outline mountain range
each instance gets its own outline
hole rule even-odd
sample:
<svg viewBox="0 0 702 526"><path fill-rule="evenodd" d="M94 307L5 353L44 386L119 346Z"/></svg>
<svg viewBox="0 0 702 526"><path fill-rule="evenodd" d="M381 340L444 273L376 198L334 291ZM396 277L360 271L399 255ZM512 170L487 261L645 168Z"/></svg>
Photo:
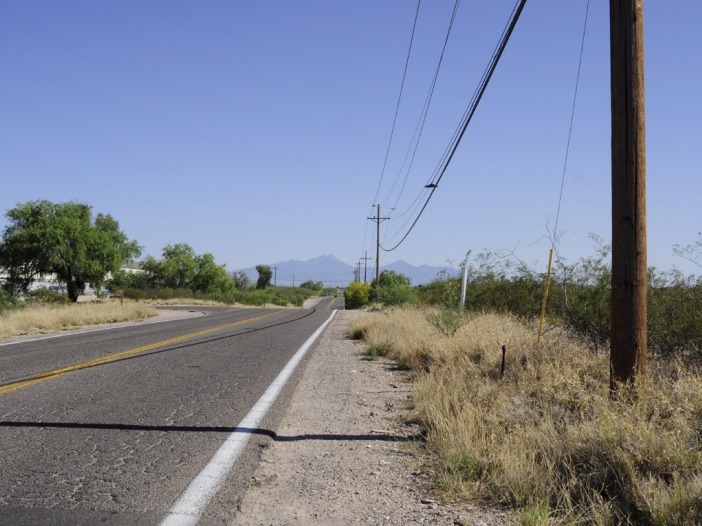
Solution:
<svg viewBox="0 0 702 526"><path fill-rule="evenodd" d="M344 287L354 280L354 266L345 263L331 255L324 255L305 261L292 260L275 263L269 265L274 271L274 284L288 286L297 286L304 281L311 280L315 282L322 282L326 285ZM381 271L390 270L400 273L410 278L413 285L426 284L436 279L438 274L444 272L451 274L457 274L456 270L448 266L440 267L426 265L416 266L401 260L381 267ZM368 266L366 270L361 265L361 281L365 279L370 282L374 279L375 267ZM255 268L243 268L235 272L245 272L254 283L258 279L258 274Z"/></svg>

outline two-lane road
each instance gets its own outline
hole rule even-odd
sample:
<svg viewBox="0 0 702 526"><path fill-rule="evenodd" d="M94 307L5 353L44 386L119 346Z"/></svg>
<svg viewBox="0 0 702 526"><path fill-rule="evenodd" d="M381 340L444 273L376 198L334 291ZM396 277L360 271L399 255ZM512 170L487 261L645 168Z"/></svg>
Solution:
<svg viewBox="0 0 702 526"><path fill-rule="evenodd" d="M300 347L332 314L335 300L327 298L311 309L295 310L209 308L207 316L176 321L97 331L0 346L0 524L24 525L47 524L161 524L192 483L226 441ZM201 514L201 524L220 524L230 521L259 452L284 405L285 391L257 429L249 429L246 439L250 439L224 483Z"/></svg>

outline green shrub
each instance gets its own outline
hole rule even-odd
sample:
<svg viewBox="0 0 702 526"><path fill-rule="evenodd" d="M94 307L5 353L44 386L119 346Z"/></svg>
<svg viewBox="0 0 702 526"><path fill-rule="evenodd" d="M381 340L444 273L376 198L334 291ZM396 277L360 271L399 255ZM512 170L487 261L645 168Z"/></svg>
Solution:
<svg viewBox="0 0 702 526"><path fill-rule="evenodd" d="M583 337L594 351L608 348L611 334L611 284L610 247L595 239L596 247L595 256L582 258L572 265L561 260L554 265L546 314L551 321ZM660 272L649 268L648 285L648 332L649 348L652 353L684 355L702 359L702 278L682 275L679 271ZM469 276L466 297L466 312L510 313L527 320L536 319L540 314L546 277L535 274L523 267L511 268L509 263L491 253L477 255L475 263L466 262ZM419 302L442 306L448 310L431 322L443 332L450 335L454 331L450 311L457 308L460 282L457 278L444 279L416 289ZM383 295L382 286L377 293L379 298Z"/></svg>
<svg viewBox="0 0 702 526"><path fill-rule="evenodd" d="M414 289L408 285L401 283L393 283L388 285L379 287L377 290L376 295L377 300L385 305L391 306L415 303L418 301L417 295Z"/></svg>
<svg viewBox="0 0 702 526"><path fill-rule="evenodd" d="M68 295L59 292L41 288L32 291L27 294L30 301L40 303L62 304L66 304L70 302Z"/></svg>
<svg viewBox="0 0 702 526"><path fill-rule="evenodd" d="M684 276L678 272L658 273L652 268L649 272L648 312L648 331L649 347L655 351L666 355L683 353L687 354L694 353L698 355L702 352L702 280L689 276Z"/></svg>
<svg viewBox="0 0 702 526"><path fill-rule="evenodd" d="M7 310L14 310L22 307L22 304L18 301L17 297L10 294L3 289L0 289L0 313Z"/></svg>
<svg viewBox="0 0 702 526"><path fill-rule="evenodd" d="M442 333L446 336L453 336L467 321L466 315L458 309L453 309L445 307L435 312L432 312L428 317L428 321Z"/></svg>
<svg viewBox="0 0 702 526"><path fill-rule="evenodd" d="M275 296L272 301L273 304L280 306L286 306L288 305L288 301L287 299L283 297Z"/></svg>

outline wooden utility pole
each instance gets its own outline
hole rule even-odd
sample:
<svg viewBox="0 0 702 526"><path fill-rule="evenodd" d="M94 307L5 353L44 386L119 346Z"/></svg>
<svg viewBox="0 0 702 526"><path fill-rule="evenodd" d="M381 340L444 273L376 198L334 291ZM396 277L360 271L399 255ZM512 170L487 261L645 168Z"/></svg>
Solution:
<svg viewBox="0 0 702 526"><path fill-rule="evenodd" d="M379 285L380 265L380 261L379 257L380 251L380 225L381 221L390 219L387 217L380 217L380 204L377 204L377 217L369 217L368 219L376 221L377 225L376 246L376 275L375 282L377 287Z"/></svg>
<svg viewBox="0 0 702 526"><path fill-rule="evenodd" d="M367 283L367 262L372 259L368 257L367 251L365 251L365 256L364 258L360 258L364 261L364 278L363 282L366 283Z"/></svg>
<svg viewBox="0 0 702 526"><path fill-rule="evenodd" d="M647 258L646 235L646 183L643 0L610 0L611 101L612 117L612 313L610 367L610 387L613 391L621 384L645 383L647 364Z"/></svg>

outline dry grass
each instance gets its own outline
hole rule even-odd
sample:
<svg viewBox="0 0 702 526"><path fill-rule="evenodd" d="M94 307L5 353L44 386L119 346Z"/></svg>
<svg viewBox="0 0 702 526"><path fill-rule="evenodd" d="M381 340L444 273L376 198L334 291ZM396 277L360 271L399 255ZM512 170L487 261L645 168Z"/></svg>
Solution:
<svg viewBox="0 0 702 526"><path fill-rule="evenodd" d="M172 298L168 299L148 299L148 305L167 306L225 306L229 307L236 306L243 306L238 304L226 304L212 300L208 300L188 298ZM144 300L127 300L124 302L131 302L144 304Z"/></svg>
<svg viewBox="0 0 702 526"><path fill-rule="evenodd" d="M609 358L589 352L583 343L563 332L552 331L545 335L539 353L534 348L536 330L507 315L467 315L453 332L437 321L442 312L413 309L373 314L357 320L350 331L365 338L370 349L388 355L414 371L414 416L426 429L429 447L437 454L437 490L452 498L479 498L515 508L523 525L568 524L702 524L702 380L698 374L675 363L651 362L648 386L637 393L624 393L618 398L609 397ZM501 345L507 345L505 378L500 379Z"/></svg>
<svg viewBox="0 0 702 526"><path fill-rule="evenodd" d="M43 305L31 306L18 310L0 312L0 338L22 335L41 333L56 330L68 330L87 325L118 322L122 321L141 320L158 314L153 307L135 303L126 302L122 305L115 301L102 303L84 303L65 305Z"/></svg>

